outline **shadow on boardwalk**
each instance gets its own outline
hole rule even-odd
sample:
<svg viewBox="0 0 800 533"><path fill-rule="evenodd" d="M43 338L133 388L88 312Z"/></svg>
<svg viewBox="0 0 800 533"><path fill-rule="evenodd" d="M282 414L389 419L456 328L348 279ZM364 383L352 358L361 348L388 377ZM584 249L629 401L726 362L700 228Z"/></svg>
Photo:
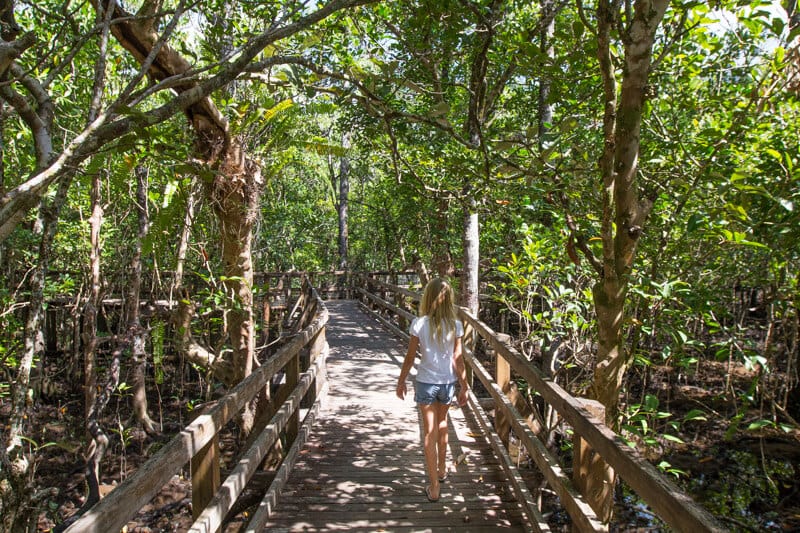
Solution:
<svg viewBox="0 0 800 533"><path fill-rule="evenodd" d="M451 466L450 476L442 486L442 499L434 503L428 501L423 490L427 482L420 439L421 425L413 398L401 401L395 397L396 382L406 345L361 311L355 301L332 301L327 303L330 313L327 335L330 348L327 366L330 389L317 425L301 453L268 526L273 531L357 530L376 531L466 531L525 530L529 528L490 446L480 434L477 425L466 410L451 409L449 462ZM466 459L453 469L452 460L464 454Z"/></svg>

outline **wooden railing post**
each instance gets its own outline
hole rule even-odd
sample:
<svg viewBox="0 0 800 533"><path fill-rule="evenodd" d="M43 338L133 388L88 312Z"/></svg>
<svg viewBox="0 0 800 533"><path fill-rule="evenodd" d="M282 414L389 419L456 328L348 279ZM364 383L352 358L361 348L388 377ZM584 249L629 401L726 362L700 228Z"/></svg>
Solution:
<svg viewBox="0 0 800 533"><path fill-rule="evenodd" d="M396 306L402 309L407 310L405 304L405 298L403 294L399 292L394 292L394 302ZM409 325L405 317L399 314L397 318L399 327L403 331L408 331Z"/></svg>
<svg viewBox="0 0 800 533"><path fill-rule="evenodd" d="M511 365L497 350L491 350L494 351L495 359L496 382L505 395L510 389ZM504 445L508 447L510 429L511 425L500 409L495 410L495 418L496 430ZM510 336L505 334L497 334L496 336L501 342L506 343L510 340Z"/></svg>
<svg viewBox="0 0 800 533"><path fill-rule="evenodd" d="M190 471L192 487L192 508L193 520L197 518L211 501L221 483L219 438L216 434L190 461ZM206 407L194 409L192 419L196 418L208 410L208 404Z"/></svg>
<svg viewBox="0 0 800 533"><path fill-rule="evenodd" d="M479 337L471 324L467 323L464 326L464 334L462 338L464 348L466 352L474 355ZM474 374L472 367L468 364L466 365L466 377L468 386L472 389L473 388Z"/></svg>
<svg viewBox="0 0 800 533"><path fill-rule="evenodd" d="M613 510L613 499L616 476L614 471L602 458L599 453L595 452L576 431L573 436L573 480L576 487L584 496L601 521L606 524L610 522ZM605 407L598 401L582 398L583 407L599 420L605 420Z"/></svg>

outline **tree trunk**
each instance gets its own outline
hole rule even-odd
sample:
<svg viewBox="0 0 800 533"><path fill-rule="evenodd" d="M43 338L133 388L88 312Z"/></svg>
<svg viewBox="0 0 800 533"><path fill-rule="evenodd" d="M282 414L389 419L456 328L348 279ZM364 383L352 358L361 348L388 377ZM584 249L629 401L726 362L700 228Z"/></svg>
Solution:
<svg viewBox="0 0 800 533"><path fill-rule="evenodd" d="M538 106L538 134L539 148L543 147L548 132L553 119L552 105L549 102L551 83L549 75L542 75L539 79ZM543 0L541 3L541 20L548 22L542 26L540 33L540 48L543 56L551 60L554 56L554 50L552 42L555 24L553 12L555 9L553 0Z"/></svg>
<svg viewBox="0 0 800 533"><path fill-rule="evenodd" d="M206 196L220 224L222 257L225 278L224 285L227 294L233 297L236 304L226 312L236 382L251 374L255 349L255 333L252 296L253 268L251 253L252 231L257 218L262 183L260 167L244 155L240 141L232 137L227 122L210 98L206 97L185 109L196 136L195 152L205 169L213 172L215 178L207 185ZM112 34L141 64L158 41L153 18L145 16L138 20L115 6L115 18L125 21L112 26ZM188 72L192 66L176 50L166 45L161 48L150 69L150 75L159 80ZM243 437L252 429L253 413L251 408L245 408L240 421ZM174 88L178 92L190 90L194 85L190 83ZM146 3L143 10L153 7ZM95 0L107 5L106 0Z"/></svg>
<svg viewBox="0 0 800 533"><path fill-rule="evenodd" d="M462 273L461 304L469 309L476 317L479 309L479 220L477 210L477 202L470 197L466 204L465 210L463 234L464 261Z"/></svg>
<svg viewBox="0 0 800 533"><path fill-rule="evenodd" d="M89 445L85 469L85 474L89 488L89 492L86 501L80 511L72 517L76 519L90 509L100 498L100 466L108 448L109 440L100 423L102 414L110 399L119 384L121 355L128 347L127 339L123 338L117 344L112 353L112 360L103 386L90 409L87 422L87 429L93 440Z"/></svg>
<svg viewBox="0 0 800 533"><path fill-rule="evenodd" d="M189 187L183 225L177 253L174 279L171 286L171 299L175 294L179 294L183 286L184 271L185 265L191 233L192 225L194 221L197 198L197 180L195 177L192 181Z"/></svg>
<svg viewBox="0 0 800 533"><path fill-rule="evenodd" d="M147 185L147 169L137 165L135 172L137 183L136 208L138 215L138 232L133 256L131 260L129 291L127 302L128 308L128 334L131 338L133 371L131 382L133 391L132 404L135 417L149 435L153 435L159 433L148 413L148 406L146 392L146 366L147 356L145 348L146 338L146 332L141 323L140 316L140 297L142 273L142 243L146 237L149 230L149 225Z"/></svg>
<svg viewBox="0 0 800 533"><path fill-rule="evenodd" d="M101 289L100 270L101 264L100 232L103 215L103 209L100 203L101 197L101 175L95 174L92 178L91 198L92 212L90 219L90 235L91 249L90 253L91 283L90 295L84 310L84 324L82 338L84 346L84 391L86 426L87 433L92 440L88 446L86 473L89 492L86 503L99 501L99 461L107 446L108 440L96 421L97 409L95 403L97 399L96 391L97 377L96 360L98 341L96 331L97 315L101 299Z"/></svg>
<svg viewBox="0 0 800 533"><path fill-rule="evenodd" d="M447 239L447 228L448 230L447 218L449 206L447 200L439 200L437 209L434 218L434 234L432 238L434 254L432 267L440 278L446 278L450 276L454 273L454 268L452 256L449 243Z"/></svg>
<svg viewBox="0 0 800 533"><path fill-rule="evenodd" d="M598 348L593 387L594 395L606 408L607 423L614 425L617 417L619 394L628 365L622 329L625 312L624 306L630 274L643 224L652 204L639 198L636 181L637 161L640 142L639 138L648 72L650 67L655 34L667 8L668 0L636 1L628 32L624 37L624 65L619 105L616 100L616 81L610 53L612 27L619 16L620 3L603 0L598 5L598 52L604 91L604 150L599 164L603 181L603 208L601 232L603 247L603 275L593 289L594 300L598 322Z"/></svg>
<svg viewBox="0 0 800 533"><path fill-rule="evenodd" d="M24 427L29 404L33 399L30 387L31 368L35 357L42 357L44 344L42 326L44 311L44 285L49 266L51 252L61 209L65 203L71 180L66 178L60 185L55 196L48 206L43 200L40 213L41 224L37 223L40 229L41 235L37 268L32 272L30 284L30 298L24 336L24 351L20 361L16 378L12 385L12 410L9 420L9 428L0 456L0 462L10 485L0 488L0 508L3 518L0 524L3 530L14 531L26 528L37 513L30 513L29 500L32 493L34 470L32 466L33 459L24 454L21 437L24 433Z"/></svg>
<svg viewBox="0 0 800 533"><path fill-rule="evenodd" d="M33 485L35 459L26 455L23 443L27 413L34 399L30 387L31 369L36 355L42 356L44 343L42 329L44 310L44 287L60 211L65 202L69 186L69 178L65 178L49 205L46 199L40 200L40 217L33 230L41 235L38 263L32 274L30 284L30 298L25 328L23 353L19 361L16 378L11 385L11 409L0 452L0 529L11 531L27 529L35 522L37 513L30 507ZM12 63L14 55L6 52L0 66L0 77L6 78L7 70L27 83L27 88L35 101L35 109L6 84L0 89L0 98L16 109L22 119L30 128L34 143L37 170L45 169L52 157L53 104L41 85ZM13 1L0 0L0 20L4 45L14 47L20 52L32 44L32 35L28 34L23 42L15 41L20 29L15 20ZM0 192L5 193L4 167L0 166ZM0 157L4 147L0 143Z"/></svg>
<svg viewBox="0 0 800 533"><path fill-rule="evenodd" d="M89 220L90 230L90 293L83 311L83 320L82 341L84 348L84 397L85 417L88 425L89 415L96 397L96 357L98 341L96 334L97 316L101 298L100 259L101 255L100 244L100 231L103 215L103 208L100 203L101 183L99 175L95 175L92 180L91 197L91 215Z"/></svg>
<svg viewBox="0 0 800 533"><path fill-rule="evenodd" d="M339 193L337 205L338 217L338 241L339 263L339 270L346 270L348 266L348 212L349 182L350 164L347 153L340 158L339 184ZM342 137L342 145L346 153L350 146L350 133L344 133Z"/></svg>
<svg viewBox="0 0 800 533"><path fill-rule="evenodd" d="M425 264L419 256L416 254L413 258L413 269L417 274L421 284L423 288L430 281L430 276L427 268Z"/></svg>
<svg viewBox="0 0 800 533"><path fill-rule="evenodd" d="M228 155L227 162L223 164L210 192L210 201L220 222L222 241L222 257L226 278L224 282L225 291L236 299L236 305L227 311L227 321L232 352L235 380L236 384L252 373L256 337L253 308L253 269L251 248L252 242L252 229L257 217L262 183L260 169L256 164L246 160L238 154ZM240 421L243 436L247 435L252 428L254 414L251 408L245 408Z"/></svg>

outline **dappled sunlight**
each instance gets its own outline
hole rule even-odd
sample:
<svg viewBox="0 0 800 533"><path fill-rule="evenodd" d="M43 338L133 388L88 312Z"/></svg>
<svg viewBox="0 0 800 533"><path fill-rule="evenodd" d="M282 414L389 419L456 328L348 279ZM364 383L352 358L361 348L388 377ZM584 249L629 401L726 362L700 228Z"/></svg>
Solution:
<svg viewBox="0 0 800 533"><path fill-rule="evenodd" d="M426 499L425 488L429 482L425 468L421 437L422 425L411 387L404 402L396 397L395 388L406 346L404 341L388 333L361 312L354 302L337 301L328 303L331 319L328 325L327 338L330 348L327 367L329 390L320 418L300 455L289 482L280 497L276 512L267 527L291 531L316 530L384 529L401 528L422 531L471 525L484 528L518 529L521 524L518 506L505 486L505 478L486 442L462 409L450 409L448 462L451 474L441 485L441 497L436 503Z"/></svg>

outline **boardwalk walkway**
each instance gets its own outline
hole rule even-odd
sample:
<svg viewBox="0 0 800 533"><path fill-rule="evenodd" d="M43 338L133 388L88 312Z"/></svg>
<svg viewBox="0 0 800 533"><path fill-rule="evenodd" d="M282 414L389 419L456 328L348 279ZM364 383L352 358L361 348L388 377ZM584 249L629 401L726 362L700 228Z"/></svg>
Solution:
<svg viewBox="0 0 800 533"><path fill-rule="evenodd" d="M492 450L467 410L451 409L449 464L462 454L466 456L442 486L442 499L432 504L425 497L426 478L420 441L421 423L412 397L403 402L395 397L396 381L405 351L405 342L394 337L359 309L357 302L347 301L326 301L330 314L327 334L330 350L327 366L330 389L318 422L277 502L277 509L267 526L274 531L360 530L365 531L469 531L524 530L529 528Z"/></svg>

